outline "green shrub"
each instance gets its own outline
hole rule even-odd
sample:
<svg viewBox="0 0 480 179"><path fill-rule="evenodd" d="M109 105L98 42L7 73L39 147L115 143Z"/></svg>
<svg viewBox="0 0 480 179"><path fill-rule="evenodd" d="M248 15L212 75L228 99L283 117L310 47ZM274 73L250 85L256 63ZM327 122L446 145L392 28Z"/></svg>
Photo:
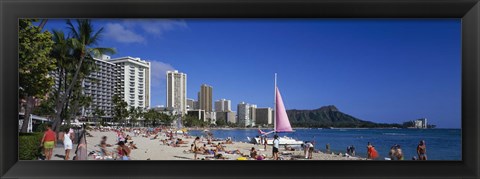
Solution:
<svg viewBox="0 0 480 179"><path fill-rule="evenodd" d="M38 132L43 133L45 130L46 132L47 123L43 123L39 125L38 126L35 130L34 132Z"/></svg>
<svg viewBox="0 0 480 179"><path fill-rule="evenodd" d="M35 133L20 133L19 136L19 160L36 160L41 154L41 150L39 150L40 146L40 143L44 133L38 132Z"/></svg>

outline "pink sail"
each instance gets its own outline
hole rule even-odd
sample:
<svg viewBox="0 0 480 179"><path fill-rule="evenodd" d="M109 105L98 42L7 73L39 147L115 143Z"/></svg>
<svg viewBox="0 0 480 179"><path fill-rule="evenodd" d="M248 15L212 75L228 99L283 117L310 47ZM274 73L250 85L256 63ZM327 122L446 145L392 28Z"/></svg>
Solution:
<svg viewBox="0 0 480 179"><path fill-rule="evenodd" d="M293 131L290 124L289 119L287 115L285 107L278 88L276 88L276 110L275 108L276 116L276 126L275 131L278 132L291 132Z"/></svg>

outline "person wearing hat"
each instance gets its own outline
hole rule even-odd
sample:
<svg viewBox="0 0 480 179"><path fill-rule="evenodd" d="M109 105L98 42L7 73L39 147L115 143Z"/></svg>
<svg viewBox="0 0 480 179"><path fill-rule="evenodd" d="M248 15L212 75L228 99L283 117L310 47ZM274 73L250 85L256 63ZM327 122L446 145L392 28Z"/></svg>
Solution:
<svg viewBox="0 0 480 179"><path fill-rule="evenodd" d="M274 160L278 160L279 156L278 158L279 146L279 142L278 135L275 134L274 136L273 145L273 151L272 149L273 158Z"/></svg>

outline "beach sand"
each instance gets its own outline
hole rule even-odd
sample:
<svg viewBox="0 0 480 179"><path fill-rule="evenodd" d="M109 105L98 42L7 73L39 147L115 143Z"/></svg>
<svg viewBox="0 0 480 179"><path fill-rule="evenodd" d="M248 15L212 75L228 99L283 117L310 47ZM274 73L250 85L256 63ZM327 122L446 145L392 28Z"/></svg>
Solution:
<svg viewBox="0 0 480 179"><path fill-rule="evenodd" d="M162 144L161 139L166 139L165 133L159 133L158 139L153 139L153 136L148 138L140 136L134 136L133 133L127 132L124 133L131 136L138 149L132 149L130 156L131 160L194 160L194 154L189 151L195 136L190 138L186 138L181 135L176 136L187 142L187 144L180 144L180 147L174 147ZM357 157L346 157L334 154L329 154L321 152L313 153L312 159L305 159L303 150L297 151L287 151L281 147L279 151L279 156L284 160L291 160L292 158L296 160L365 160L365 158ZM101 140L102 136L107 136L107 144L111 144L113 147L106 147L109 151L114 152L116 147L117 139L116 132L112 131L105 132L95 131L87 131L93 136L87 138L87 148L88 152L96 151L100 150L99 144ZM226 147L226 151L239 150L244 154L249 154L252 147L255 147L259 155L265 154L268 157L264 160L272 160L272 146L267 146L267 151L263 150L263 145L258 145L242 142L233 142L233 144L222 144ZM53 152L52 160L62 160L65 153L62 142L59 142ZM218 152L229 159L227 160L238 160L236 159L243 156L240 154L228 154L224 152ZM213 157L213 154L209 155L197 154L197 158L200 159ZM75 151L77 144L74 144L73 150L70 153L70 160L75 156ZM208 143L205 139L199 144L202 145ZM92 154L88 159L91 160L96 160ZM214 147L207 146L208 149L213 149ZM218 141L213 141L213 143L218 143Z"/></svg>
<svg viewBox="0 0 480 179"><path fill-rule="evenodd" d="M131 160L194 160L194 153L188 152L190 149L190 145L193 143L194 137L186 138L181 135L176 136L187 142L187 144L180 144L181 147L174 147L162 144L161 140L167 138L164 133L159 133L158 139L152 139L153 136L148 138L140 136L134 136L133 133L125 132L126 134L131 136L138 149L133 149L130 156ZM305 159L303 150L301 151L287 151L281 147L279 152L281 157L285 160L295 159L298 160L365 160L364 158L350 157L344 157L339 155L322 153L323 152L313 153L313 159ZM87 146L88 152L100 150L99 144L102 136L107 136L107 144L111 144L113 146L108 148L109 151L115 151L117 141L117 137L114 131L103 132L97 131L88 131L93 137L87 137ZM266 151L263 150L263 146L241 142L235 142L232 144L224 144L226 147L226 151L236 150L238 149L242 153L249 154L251 148L255 147L260 155L264 154L267 156L266 160L271 160L272 156L272 146L268 146ZM63 156L65 153L62 144L58 144L54 152L52 160L62 160L61 157L55 157L56 154ZM240 157L242 157L241 154L227 154L223 152L218 152L230 160L235 160ZM214 155L207 155L197 154L198 159L211 157ZM71 152L70 156L73 157L74 155L76 144ZM93 156L89 156L89 160L95 160ZM202 145L208 142L205 140L200 143ZM207 144L207 148L214 148ZM217 143L217 141L213 141L213 143Z"/></svg>

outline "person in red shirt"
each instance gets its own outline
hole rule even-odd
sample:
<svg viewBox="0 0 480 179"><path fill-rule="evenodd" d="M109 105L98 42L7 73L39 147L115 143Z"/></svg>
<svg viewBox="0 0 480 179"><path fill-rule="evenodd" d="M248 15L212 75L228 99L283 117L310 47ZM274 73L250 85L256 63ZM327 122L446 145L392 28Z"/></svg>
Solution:
<svg viewBox="0 0 480 179"><path fill-rule="evenodd" d="M370 144L372 143L368 142L367 147L367 159L373 159L373 160L377 158L378 158L379 155L374 146Z"/></svg>
<svg viewBox="0 0 480 179"><path fill-rule="evenodd" d="M53 152L53 148L56 147L57 140L56 139L56 134L55 132L51 130L51 126L49 123L47 126L47 131L45 131L41 141L41 143L40 145L44 147L44 150L46 157L47 160L50 160Z"/></svg>

